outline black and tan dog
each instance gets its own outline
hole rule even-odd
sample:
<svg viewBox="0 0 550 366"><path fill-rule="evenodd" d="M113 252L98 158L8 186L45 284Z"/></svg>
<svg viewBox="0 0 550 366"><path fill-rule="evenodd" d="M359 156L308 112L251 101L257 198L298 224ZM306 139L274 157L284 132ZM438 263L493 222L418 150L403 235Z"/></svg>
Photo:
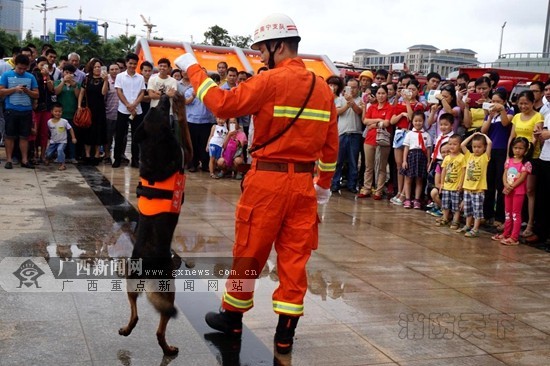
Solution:
<svg viewBox="0 0 550 366"><path fill-rule="evenodd" d="M174 96L174 111L178 117L178 125L173 130L170 125L170 102L168 97L163 95L160 100L158 106L150 109L135 134L135 139L140 145L140 182L137 189L139 214L139 220L136 235L136 240L132 254L132 260L141 260L141 275L133 272L128 275L128 295L131 311L129 323L119 330L119 334L126 336L130 334L138 322L137 307L137 298L141 292L136 292L136 283L141 283L149 300L160 314L160 322L156 333L158 342L166 356L178 354L178 347L170 346L166 341L165 334L168 321L178 313L174 306L175 288L173 270L179 268L181 259L171 251L171 243L178 220L182 202L185 178L183 171L184 163L192 158L192 151L189 132L185 115L184 97ZM163 291L159 291L158 283L163 283ZM155 275L150 274L155 270Z"/></svg>

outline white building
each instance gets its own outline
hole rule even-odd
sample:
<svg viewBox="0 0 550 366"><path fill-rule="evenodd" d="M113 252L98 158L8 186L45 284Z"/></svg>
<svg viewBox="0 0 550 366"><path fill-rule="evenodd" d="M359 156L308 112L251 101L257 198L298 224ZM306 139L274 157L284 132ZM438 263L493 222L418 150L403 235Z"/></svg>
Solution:
<svg viewBox="0 0 550 366"><path fill-rule="evenodd" d="M358 67L372 69L385 69L389 70L392 63L406 63L411 72L426 74L430 72L436 72L443 76L447 75L455 68L464 65L471 65L479 63L476 57L476 53L469 49L465 49L461 48L448 50L440 50L434 46L420 44L409 47L407 52L395 52L387 55L381 54L377 51L372 49L360 49L354 52L353 63Z"/></svg>

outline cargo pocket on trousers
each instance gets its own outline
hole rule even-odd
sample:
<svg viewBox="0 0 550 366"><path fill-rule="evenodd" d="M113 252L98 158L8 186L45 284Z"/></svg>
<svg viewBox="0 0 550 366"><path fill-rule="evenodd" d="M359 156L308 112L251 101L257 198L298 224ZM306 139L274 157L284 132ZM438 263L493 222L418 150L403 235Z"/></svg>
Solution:
<svg viewBox="0 0 550 366"><path fill-rule="evenodd" d="M321 221L318 214L316 214L316 221L314 225L313 230L311 241L311 250L316 250L318 247L318 241L319 237L318 232L318 226Z"/></svg>
<svg viewBox="0 0 550 366"><path fill-rule="evenodd" d="M251 219L252 215L253 207L239 204L237 205L236 214L235 239L235 244L245 246L247 245L251 227Z"/></svg>

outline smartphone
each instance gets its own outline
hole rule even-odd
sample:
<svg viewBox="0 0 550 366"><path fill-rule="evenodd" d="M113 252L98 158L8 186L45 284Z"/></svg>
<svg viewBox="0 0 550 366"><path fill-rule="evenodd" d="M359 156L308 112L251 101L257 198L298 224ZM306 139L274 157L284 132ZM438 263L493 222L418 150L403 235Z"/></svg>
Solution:
<svg viewBox="0 0 550 366"><path fill-rule="evenodd" d="M488 110L493 109L491 108L495 105L492 103L488 102L484 102L482 105L482 109L484 110Z"/></svg>
<svg viewBox="0 0 550 366"><path fill-rule="evenodd" d="M461 90L467 89L467 84L465 83L460 83L458 86L460 91Z"/></svg>
<svg viewBox="0 0 550 366"><path fill-rule="evenodd" d="M102 74L103 72L107 72L107 66L101 66L101 70Z"/></svg>
<svg viewBox="0 0 550 366"><path fill-rule="evenodd" d="M405 70L404 69L404 63L393 63L392 66L392 70L397 71Z"/></svg>
<svg viewBox="0 0 550 366"><path fill-rule="evenodd" d="M439 103L439 99L436 98L437 95L441 94L441 90L430 90L427 99L428 103L433 104L437 104Z"/></svg>
<svg viewBox="0 0 550 366"><path fill-rule="evenodd" d="M344 91L345 94L351 94L351 86L345 86Z"/></svg>
<svg viewBox="0 0 550 366"><path fill-rule="evenodd" d="M229 126L229 131L231 132L236 130L236 125L234 123L230 123Z"/></svg>
<svg viewBox="0 0 550 366"><path fill-rule="evenodd" d="M468 93L468 98L470 99L469 106L474 108L478 108L478 104L477 101L482 97L480 93Z"/></svg>

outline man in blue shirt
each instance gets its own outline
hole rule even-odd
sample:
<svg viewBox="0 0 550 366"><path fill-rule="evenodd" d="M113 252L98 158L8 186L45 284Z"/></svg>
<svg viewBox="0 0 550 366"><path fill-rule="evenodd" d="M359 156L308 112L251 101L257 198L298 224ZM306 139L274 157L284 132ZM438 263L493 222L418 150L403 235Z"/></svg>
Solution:
<svg viewBox="0 0 550 366"><path fill-rule="evenodd" d="M30 65L30 61L28 57L24 55L17 55L14 60L15 65L14 69L3 73L0 79L0 97L5 97L5 107L4 111L5 125L5 143L7 159L5 166L6 169L12 169L13 165L12 160L12 156L15 138L19 136L19 145L22 157L21 164L22 167L33 169L34 167L28 162L28 138L31 133L32 123L32 99L38 98L38 86L35 77L30 73L26 71Z"/></svg>
<svg viewBox="0 0 550 366"><path fill-rule="evenodd" d="M214 117L208 108L202 103L200 99L196 97L196 94L192 87L185 90L184 95L186 103L186 114L194 153L192 162L190 162L188 168L190 172L197 172L200 162L202 171L209 172L209 155L206 151L206 149L212 125L214 122Z"/></svg>

